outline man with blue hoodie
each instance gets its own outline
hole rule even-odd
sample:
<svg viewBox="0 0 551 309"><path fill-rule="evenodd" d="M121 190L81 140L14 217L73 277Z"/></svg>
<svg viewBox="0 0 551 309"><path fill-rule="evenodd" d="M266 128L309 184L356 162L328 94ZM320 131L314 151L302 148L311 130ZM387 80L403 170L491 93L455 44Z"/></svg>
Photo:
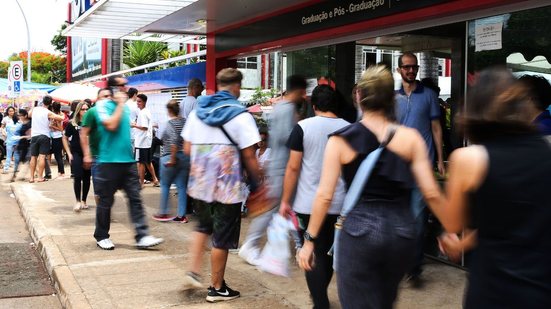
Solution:
<svg viewBox="0 0 551 309"><path fill-rule="evenodd" d="M254 119L237 100L240 95L242 73L236 69L228 68L220 71L216 76L218 92L211 96L203 96L198 98L196 109L190 113L182 133L184 141L184 152L190 155L190 171L188 185L188 193L195 201L195 210L199 221L194 233L191 249L192 258L190 270L186 275L184 289L203 287L199 276L204 249L208 236L212 234L211 269L211 285L208 289L206 300L210 302L226 301L239 297L240 293L229 288L224 280L224 276L229 249L236 249L238 245L241 219L241 204L247 198L242 180L242 163L257 183L260 175L254 147L261 139Z"/></svg>

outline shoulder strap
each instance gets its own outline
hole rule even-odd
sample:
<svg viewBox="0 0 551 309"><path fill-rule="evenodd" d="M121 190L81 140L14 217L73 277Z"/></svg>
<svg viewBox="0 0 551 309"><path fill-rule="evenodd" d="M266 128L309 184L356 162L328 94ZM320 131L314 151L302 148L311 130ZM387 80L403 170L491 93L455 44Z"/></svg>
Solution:
<svg viewBox="0 0 551 309"><path fill-rule="evenodd" d="M222 124L220 127L219 125L219 127L227 138L228 138L230 142L238 148L239 151L239 147L237 143L233 140L229 134L225 129Z"/></svg>
<svg viewBox="0 0 551 309"><path fill-rule="evenodd" d="M370 176L383 150L390 142L394 136L397 128L396 124L389 127L386 137L377 149L374 150L362 161L348 190L344 200L340 216L345 218L354 207L357 203L362 191Z"/></svg>

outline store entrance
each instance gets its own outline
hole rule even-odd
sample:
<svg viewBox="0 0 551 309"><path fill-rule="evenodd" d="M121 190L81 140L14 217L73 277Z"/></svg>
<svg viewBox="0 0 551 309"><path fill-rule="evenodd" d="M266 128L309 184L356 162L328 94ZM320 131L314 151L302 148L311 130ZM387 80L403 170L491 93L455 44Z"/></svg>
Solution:
<svg viewBox="0 0 551 309"><path fill-rule="evenodd" d="M405 52L414 53L418 59L419 68L417 79L426 87L433 89L438 95L440 114L440 123L443 135L443 153L445 162L448 156L454 149L463 146L463 138L459 136L452 120L455 114L462 109L465 85L465 56L466 22L383 36L361 39L356 41L356 60L355 81L359 80L362 72L370 66L384 64L393 72L395 79L395 89L399 90L402 86L402 79L398 66L399 57ZM428 215L425 224L425 254L443 260L447 260L440 254L436 239L443 230L434 216ZM435 168L435 174L443 186L447 176L438 174ZM429 118L427 114L427 122Z"/></svg>

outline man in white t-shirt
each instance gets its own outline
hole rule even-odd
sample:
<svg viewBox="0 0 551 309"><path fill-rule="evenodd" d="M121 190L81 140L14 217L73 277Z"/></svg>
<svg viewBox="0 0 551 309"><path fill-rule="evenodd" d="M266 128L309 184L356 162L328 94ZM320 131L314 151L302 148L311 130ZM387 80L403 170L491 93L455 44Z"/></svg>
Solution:
<svg viewBox="0 0 551 309"><path fill-rule="evenodd" d="M153 125L150 111L146 108L147 100L147 96L143 94L138 94L136 100L139 111L136 122L130 126L136 130L134 136L135 158L138 163L138 168L140 180L140 185L144 185L145 172L146 168L150 173L153 179L154 186L159 186L159 182L156 176L152 161L152 153L151 148L153 137Z"/></svg>
<svg viewBox="0 0 551 309"><path fill-rule="evenodd" d="M206 300L212 302L229 300L239 297L240 293L229 288L224 281L224 275L229 249L236 249L239 241L242 202L247 198L242 180L242 164L246 167L250 177L258 184L261 176L255 154L255 145L261 140L254 119L237 100L240 94L242 75L237 69L228 68L220 71L217 75L218 92L211 96L201 96L198 100L196 110L190 113L182 134L184 141L184 152L190 154L191 169L188 185L188 193L195 201L196 216L199 221L192 239L192 257L190 270L185 277L186 288L198 288L202 286L199 275L204 248L209 235L212 235L211 268L211 276L212 284L209 288Z"/></svg>
<svg viewBox="0 0 551 309"><path fill-rule="evenodd" d="M181 101L180 106L180 114L182 118L187 119L191 111L195 109L197 102L197 97L201 95L202 91L204 90L204 86L200 80L196 78L192 78L188 83L187 91L187 96Z"/></svg>
<svg viewBox="0 0 551 309"><path fill-rule="evenodd" d="M30 168L30 178L29 182L33 183L35 180L35 171L37 171L38 178L37 181L41 182L45 181L43 174L45 163L45 157L49 154L51 145L50 134L50 120L63 121L65 116L61 115L57 115L49 110L48 109L52 102L52 97L46 95L43 99L43 106L37 106L31 109L29 113L29 117L32 118L31 127L31 138L30 151L31 155Z"/></svg>
<svg viewBox="0 0 551 309"><path fill-rule="evenodd" d="M291 205L299 220L299 225L306 241L315 241L316 267L305 273L307 283L315 308L329 308L329 301L327 293L327 289L333 274L333 258L327 254L333 243L334 227L345 197L345 185L342 179L338 181L328 214L318 235L310 235L306 231L312 210L314 200L319 184L326 145L330 134L349 125L347 121L337 117L338 101L335 91L329 85L319 85L312 92L311 102L316 116L301 121L294 127L287 142L290 153L284 178L280 209L280 214L287 217L291 211Z"/></svg>
<svg viewBox="0 0 551 309"><path fill-rule="evenodd" d="M128 107L130 111L130 122L132 123L136 123L138 115L140 111L140 110L137 105L137 100L138 90L135 88L129 88L127 92L127 94L129 99L125 102ZM136 133L137 129L131 129L131 141L134 148L135 131Z"/></svg>

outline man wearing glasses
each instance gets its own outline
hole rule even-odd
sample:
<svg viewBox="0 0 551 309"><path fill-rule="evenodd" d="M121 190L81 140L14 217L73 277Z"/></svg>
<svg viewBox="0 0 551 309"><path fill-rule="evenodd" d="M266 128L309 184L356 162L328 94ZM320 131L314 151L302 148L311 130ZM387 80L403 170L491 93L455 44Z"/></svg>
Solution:
<svg viewBox="0 0 551 309"><path fill-rule="evenodd" d="M146 248L158 245L164 240L150 235L146 221L141 195L137 168L133 154L130 135L130 112L126 104L128 98L125 91L126 79L121 76L113 76L108 78L108 85L113 91L113 99L100 100L96 104L99 144L96 170L94 183L99 199L96 210L96 225L94 236L97 241L97 246L105 250L113 250L115 246L109 237L111 214L111 209L114 202L114 194L119 189L124 190L127 195L131 219L136 231L136 247L141 248ZM90 166L92 159L89 151L85 150L84 163Z"/></svg>
<svg viewBox="0 0 551 309"><path fill-rule="evenodd" d="M437 156L437 163L438 171L443 176L445 172L443 158L442 130L439 119L440 113L437 94L429 88L423 86L416 78L419 70L418 59L413 53L406 52L399 57L397 70L400 74L402 78L402 88L396 92L397 107L396 105L397 120L400 124L417 129L425 140L428 148L430 161L434 161L435 149ZM420 279L420 275L422 271L423 247L423 241L424 227L426 219L426 207L421 194L418 188L413 190L412 201L412 210L415 218L419 225L418 234L419 238L418 253L416 264L410 272L409 277L414 287L419 287L423 284Z"/></svg>

